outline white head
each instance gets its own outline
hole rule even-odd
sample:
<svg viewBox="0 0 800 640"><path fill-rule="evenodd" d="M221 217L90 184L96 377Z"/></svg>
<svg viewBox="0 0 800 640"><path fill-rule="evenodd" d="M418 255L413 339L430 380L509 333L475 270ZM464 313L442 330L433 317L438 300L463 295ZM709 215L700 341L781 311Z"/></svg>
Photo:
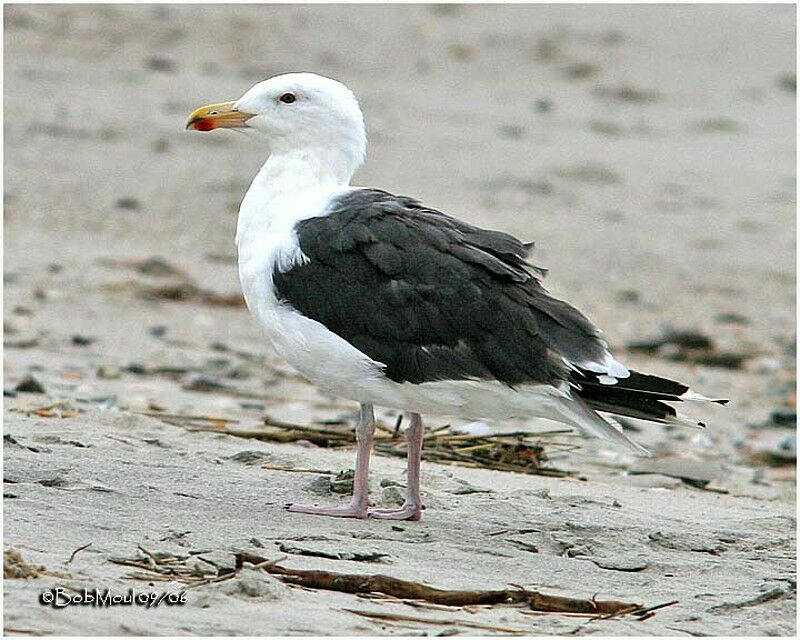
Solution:
<svg viewBox="0 0 800 640"><path fill-rule="evenodd" d="M238 101L203 106L191 114L186 129L208 131L218 128L248 129L264 140L273 156L307 156L322 162L335 163L351 175L363 161L366 150L366 137L362 114L355 96L346 86L334 80L311 73L292 73L273 77L257 84L247 91Z"/></svg>

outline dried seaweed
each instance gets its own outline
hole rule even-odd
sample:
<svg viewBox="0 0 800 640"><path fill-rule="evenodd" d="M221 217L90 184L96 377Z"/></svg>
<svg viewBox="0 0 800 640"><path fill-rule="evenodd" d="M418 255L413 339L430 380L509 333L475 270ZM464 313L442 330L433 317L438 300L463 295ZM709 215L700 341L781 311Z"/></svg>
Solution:
<svg viewBox="0 0 800 640"><path fill-rule="evenodd" d="M570 434L571 430L556 430L536 433L520 432L486 435L459 434L448 431L449 424L425 434L422 455L423 460L430 462L554 477L565 477L573 474L546 465L548 458L545 447L552 451L565 451L578 447L547 441L548 437ZM346 425L329 425L325 427L307 426L283 422L267 416L264 420L266 429L221 428L197 425L196 431L212 431L238 437L281 443L304 441L325 448L352 447L356 442L354 430ZM375 453L391 456L406 457L406 444L398 429L391 429L378 422L375 443Z"/></svg>
<svg viewBox="0 0 800 640"><path fill-rule="evenodd" d="M548 459L542 438L571 432L560 430L535 434L520 432L504 434L483 435L455 434L441 431L428 434L424 439L422 456L424 460L442 464L451 464L476 468L483 468L520 473L559 477L570 475L568 472L545 466ZM405 442L394 441L376 441L375 449L379 453L394 456L405 457L406 452ZM559 445L548 443L554 449Z"/></svg>
<svg viewBox="0 0 800 640"><path fill-rule="evenodd" d="M235 570L211 578L196 575L186 564L187 556L151 553L139 546L139 556L135 558L108 558L113 563L135 567L142 570L129 574L129 578L143 580L158 580L169 579L181 581L193 588L230 579L247 564L275 576L286 584L313 590L327 590L358 595L383 595L403 601L413 601L454 608L481 606L516 606L532 612L609 617L632 615L642 618L652 616L654 611L672 603L646 608L639 604L610 600L599 600L595 598L575 598L545 594L514 585L498 590L449 590L432 587L425 584L381 574L350 574L319 570L295 569L281 566L284 556L272 560L249 553L237 553ZM416 621L440 624L434 620L422 619ZM461 624L455 620L443 624ZM362 612L368 616L372 612Z"/></svg>

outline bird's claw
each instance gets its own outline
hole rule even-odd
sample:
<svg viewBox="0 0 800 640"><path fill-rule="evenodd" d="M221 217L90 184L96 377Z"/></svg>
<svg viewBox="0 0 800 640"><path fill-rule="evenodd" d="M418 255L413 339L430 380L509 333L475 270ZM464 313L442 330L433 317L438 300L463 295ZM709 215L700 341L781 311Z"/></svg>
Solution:
<svg viewBox="0 0 800 640"><path fill-rule="evenodd" d="M377 508L368 510L368 517L377 519L418 521L421 517L421 505L409 502L405 502L401 507L393 509Z"/></svg>
<svg viewBox="0 0 800 640"><path fill-rule="evenodd" d="M292 503L285 503L284 508L289 511L314 515L319 515L335 517L363 519L367 517L367 509L366 505L354 504L352 503L348 505L339 507L323 507L307 505L300 505Z"/></svg>

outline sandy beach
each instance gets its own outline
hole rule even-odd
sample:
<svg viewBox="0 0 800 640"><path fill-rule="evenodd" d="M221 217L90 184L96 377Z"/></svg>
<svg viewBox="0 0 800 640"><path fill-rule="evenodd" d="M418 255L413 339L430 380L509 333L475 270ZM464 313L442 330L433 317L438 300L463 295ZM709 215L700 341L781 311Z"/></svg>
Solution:
<svg viewBox="0 0 800 640"><path fill-rule="evenodd" d="M774 5L640 6L567 5L255 6L18 5L5 7L4 365L4 629L8 635L478 635L792 635L796 634L795 7ZM424 517L420 523L328 519L285 512L286 501L344 501L333 478L354 465L354 449L257 440L268 423L342 429L356 420L356 404L318 392L269 349L241 300L233 240L238 204L266 154L255 140L230 132L186 133L186 116L199 105L236 99L257 80L298 69L335 77L357 92L366 117L370 149L355 182L413 196L447 213L536 242L534 261L548 269L547 289L588 313L627 366L685 382L708 396L731 399L729 406L680 407L709 426L703 432L629 420L632 436L656 455L642 460L573 434L543 439L550 466L569 475L559 478L423 462ZM649 617L544 614L516 606L445 607L397 598L298 587L241 560L282 558L281 567L400 578L444 589L491 590L517 585L550 595L666 606ZM50 588L179 593L191 583L183 605L52 608L39 602ZM372 500L392 504L405 483L404 459L377 454L371 467ZM541 433L557 425L533 419L493 428ZM460 425L445 416L426 416L430 429ZM380 407L377 418L390 431L398 412Z"/></svg>

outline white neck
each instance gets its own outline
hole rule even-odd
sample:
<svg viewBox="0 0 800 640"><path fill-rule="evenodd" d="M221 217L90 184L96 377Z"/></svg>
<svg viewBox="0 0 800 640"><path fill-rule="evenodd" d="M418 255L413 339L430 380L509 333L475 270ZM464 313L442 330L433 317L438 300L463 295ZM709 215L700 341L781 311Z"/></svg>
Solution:
<svg viewBox="0 0 800 640"><path fill-rule="evenodd" d="M273 152L262 167L254 182L259 182L273 189L285 190L290 189L297 190L325 185L336 186L347 186L359 164L350 159L345 153L334 149L314 148L313 149L295 150L283 152Z"/></svg>
<svg viewBox="0 0 800 640"><path fill-rule="evenodd" d="M255 177L240 207L237 229L237 243L241 250L243 242L249 242L272 230L285 232L292 228L297 221L322 214L329 197L336 192L346 189L353 174L360 163L343 152L328 148L313 148L311 149L273 152Z"/></svg>

